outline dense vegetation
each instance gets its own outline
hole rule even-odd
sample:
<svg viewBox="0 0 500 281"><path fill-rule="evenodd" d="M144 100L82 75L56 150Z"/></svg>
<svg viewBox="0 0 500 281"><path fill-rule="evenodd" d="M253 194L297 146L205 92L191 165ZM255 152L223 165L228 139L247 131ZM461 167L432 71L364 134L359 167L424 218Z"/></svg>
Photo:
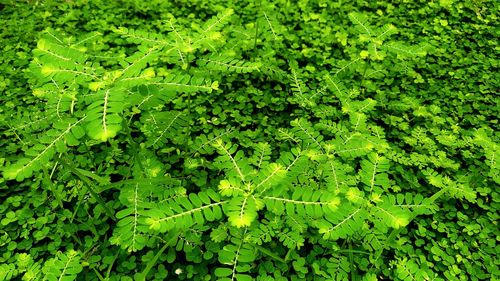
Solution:
<svg viewBox="0 0 500 281"><path fill-rule="evenodd" d="M0 280L475 280L500 280L499 260L498 191L500 180L499 123L498 22L499 3L493 0L385 1L254 0L250 1L126 0L0 1L0 88L1 92L0 117Z"/></svg>

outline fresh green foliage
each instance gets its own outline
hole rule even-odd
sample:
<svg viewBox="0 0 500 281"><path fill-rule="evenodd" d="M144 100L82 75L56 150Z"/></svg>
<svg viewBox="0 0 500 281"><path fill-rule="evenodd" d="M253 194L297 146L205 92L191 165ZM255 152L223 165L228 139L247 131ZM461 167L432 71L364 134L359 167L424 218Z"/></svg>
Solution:
<svg viewBox="0 0 500 281"><path fill-rule="evenodd" d="M295 1L273 0L241 1L89 1L77 0L58 3L49 1L8 1L0 6L7 28L0 31L2 44L0 90L4 91L0 113L1 142L0 147L0 280L456 280L497 280L500 276L497 259L499 159L498 150L498 107L495 102L499 84L495 37L498 5L493 1L403 1L396 6L386 1Z"/></svg>

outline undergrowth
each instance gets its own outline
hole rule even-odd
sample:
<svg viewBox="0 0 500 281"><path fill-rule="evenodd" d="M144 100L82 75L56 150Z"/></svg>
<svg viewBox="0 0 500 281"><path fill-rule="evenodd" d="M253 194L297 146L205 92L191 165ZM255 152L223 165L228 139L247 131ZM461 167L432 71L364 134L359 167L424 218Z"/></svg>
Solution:
<svg viewBox="0 0 500 281"><path fill-rule="evenodd" d="M363 6L350 10L334 2L335 16L330 19L328 6L318 2L256 1L229 8L219 5L184 3L172 8L169 3L127 1L121 8L102 1L93 1L99 10L84 1L70 1L58 8L65 17L57 18L49 2L6 4L11 20L32 9L42 20L57 20L44 28L29 26L38 33L30 39L36 44L16 52L22 73L11 74L27 84L15 87L9 78L1 78L8 89L1 109L3 136L9 142L0 145L1 191L0 279L49 280L462 280L494 280L499 274L495 254L497 237L499 165L497 123L493 119L491 86L480 86L481 98L473 98L472 106L482 110L478 117L470 117L469 103L458 100L467 93L436 98L437 61L445 50L428 31L418 34L383 13L380 7L369 13ZM126 11L145 22L115 20L106 13L84 28L78 25L78 15L98 14L115 9ZM460 15L446 0L422 7ZM495 17L471 2L478 19L487 25ZM433 28L441 33L455 18L450 16ZM384 3L387 14L397 8ZM461 70L447 72L454 78ZM5 51L16 47L10 42Z"/></svg>

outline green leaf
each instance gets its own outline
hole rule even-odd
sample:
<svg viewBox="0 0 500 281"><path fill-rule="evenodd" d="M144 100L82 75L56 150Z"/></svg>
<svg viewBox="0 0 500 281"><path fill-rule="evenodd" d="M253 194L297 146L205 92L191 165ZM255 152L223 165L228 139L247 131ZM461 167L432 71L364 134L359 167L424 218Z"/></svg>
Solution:
<svg viewBox="0 0 500 281"><path fill-rule="evenodd" d="M293 127L293 133L301 139L304 147L310 149L316 149L323 150L322 142L323 136L318 133L306 119L301 118L290 122Z"/></svg>
<svg viewBox="0 0 500 281"><path fill-rule="evenodd" d="M349 204L345 204L335 212L330 212L326 214L324 219L321 219L314 223L319 230L319 233L322 234L324 239L329 239L333 240L344 239L353 235L361 229L366 219L366 213L363 208L357 207Z"/></svg>
<svg viewBox="0 0 500 281"><path fill-rule="evenodd" d="M123 89L113 88L112 89L100 90L94 95L92 97L92 103L88 106L87 111L86 127L88 135L92 138L104 142L111 138L114 138L121 129L122 117L121 115L124 108L124 103L125 95Z"/></svg>
<svg viewBox="0 0 500 281"><path fill-rule="evenodd" d="M368 160L361 161L361 165L360 178L361 182L365 184L366 188L370 193L375 192L381 192L380 188L383 190L388 190L389 186L389 181L387 172L390 166L389 162L386 158L375 153L368 154Z"/></svg>
<svg viewBox="0 0 500 281"><path fill-rule="evenodd" d="M232 270L228 268L216 268L215 271L215 276L220 277L226 277L231 275L232 274Z"/></svg>
<svg viewBox="0 0 500 281"><path fill-rule="evenodd" d="M395 205L391 205L387 200L380 204L372 207L371 212L374 217L378 218L389 227L397 229L405 226L409 224L411 217L411 212L405 209Z"/></svg>
<svg viewBox="0 0 500 281"><path fill-rule="evenodd" d="M143 233L147 233L148 228L140 223L139 219L142 217L142 212L144 209L144 199L150 191L150 189L145 189L143 185L137 184L124 187L120 194L120 200L128 207L116 213L116 216L119 220L113 232L113 235L110 240L112 244L120 245L124 249L126 249L130 252L134 252L143 249L148 241L148 237Z"/></svg>
<svg viewBox="0 0 500 281"><path fill-rule="evenodd" d="M16 179L17 181L21 181L32 176L34 172L40 171L54 156L58 147L65 147L65 137L70 134L74 134L71 131L87 118L84 118L77 120L72 119L62 120L54 124L55 129L44 135L40 139L41 144L38 144L30 148L26 153L27 156L32 156L32 158L22 158L15 163L7 166L3 170L3 175L5 179L10 180Z"/></svg>
<svg viewBox="0 0 500 281"><path fill-rule="evenodd" d="M245 177L249 174L254 173L247 158L245 158L243 152L241 151L236 152L237 146L230 143L226 144L220 139L218 139L212 144L218 151L222 155L217 158L218 162L215 165L217 168L226 170L226 177L229 178L233 177L238 178L243 183L247 182L246 181ZM235 153L235 156L231 155Z"/></svg>
<svg viewBox="0 0 500 281"><path fill-rule="evenodd" d="M218 253L218 258L219 262L223 265L229 266L229 268L218 267L218 273L222 275L222 274L230 280L236 278L236 280L249 280L250 276L243 274L244 270L244 265L254 262L256 258L256 250L250 243L246 243L244 239L234 237L231 241L231 243L224 246Z"/></svg>
<svg viewBox="0 0 500 281"><path fill-rule="evenodd" d="M184 230L196 225L202 226L205 222L205 220L219 220L222 216L220 207L228 202L226 201L221 201L219 195L212 190L208 190L197 194L190 194L189 197L179 197L168 200L160 204L154 209L145 210L143 213L143 218L140 220L141 224L145 224L152 230L160 232L166 232L173 229Z"/></svg>
<svg viewBox="0 0 500 281"><path fill-rule="evenodd" d="M260 205L256 198L248 196L241 197L235 197L231 199L229 203L224 206L224 211L228 217L230 224L238 228L246 227L250 226L252 222L256 220L257 214L257 206Z"/></svg>
<svg viewBox="0 0 500 281"><path fill-rule="evenodd" d="M351 21L355 24L357 29L360 33L365 34L370 36L374 35L374 33L368 21L368 17L365 15L360 13L354 12L352 12L348 14L348 15Z"/></svg>
<svg viewBox="0 0 500 281"><path fill-rule="evenodd" d="M259 71L261 64L260 62L253 62L245 61L231 57L227 57L219 55L212 55L205 58L201 58L197 60L197 64L201 67L207 68L208 70L212 70L224 72L247 73L252 72Z"/></svg>
<svg viewBox="0 0 500 281"><path fill-rule="evenodd" d="M184 142L184 129L188 126L189 122L188 116L184 112L172 111L166 112L153 112L145 114L141 117L142 126L141 131L146 135L147 139L145 143L147 147L159 148L164 146L167 140L172 140L174 143L179 144Z"/></svg>
<svg viewBox="0 0 500 281"><path fill-rule="evenodd" d="M60 252L53 258L48 260L43 266L42 271L44 274L44 280L52 281L65 280L76 280L78 274L82 271L83 267L80 263L81 255L78 251L70 250L65 253Z"/></svg>
<svg viewBox="0 0 500 281"><path fill-rule="evenodd" d="M211 92L217 89L216 84L213 84L217 81L212 82L212 81L206 78L198 76L190 76L186 74L168 74L163 77L163 79L157 81L145 83L145 85L149 85L158 87L162 91L169 93L171 92L175 93L182 92L186 93L203 92Z"/></svg>

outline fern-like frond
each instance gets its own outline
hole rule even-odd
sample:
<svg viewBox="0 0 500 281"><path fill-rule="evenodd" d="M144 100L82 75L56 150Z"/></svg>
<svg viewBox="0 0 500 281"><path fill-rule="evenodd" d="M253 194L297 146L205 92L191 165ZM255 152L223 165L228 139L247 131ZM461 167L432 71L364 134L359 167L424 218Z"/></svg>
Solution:
<svg viewBox="0 0 500 281"><path fill-rule="evenodd" d="M216 81L212 82L202 77L190 76L186 74L170 74L165 76L162 80L156 82L146 83L146 85L153 85L159 88L164 91L171 92L183 92L187 93L198 92L211 92L218 89L218 82Z"/></svg>
<svg viewBox="0 0 500 281"><path fill-rule="evenodd" d="M341 115L339 110L338 107L324 104L322 104L313 108L314 115L320 119L319 123L322 123L323 125L330 124L328 125L338 124L332 121L333 120L338 119L333 117L337 117Z"/></svg>
<svg viewBox="0 0 500 281"><path fill-rule="evenodd" d="M172 44L164 35L154 33L150 31L145 31L130 29L123 27L119 28L113 28L112 31L120 35L128 41L128 42L139 45L146 45L151 47L154 46L167 46Z"/></svg>
<svg viewBox="0 0 500 281"><path fill-rule="evenodd" d="M2 263L4 264L0 264L0 280L10 280L14 278L17 274L16 265L13 263Z"/></svg>
<svg viewBox="0 0 500 281"><path fill-rule="evenodd" d="M276 131L277 136L276 136L278 140L284 140L289 141L295 144L299 143L299 139L295 137L293 133L288 129L284 128L279 128L277 132Z"/></svg>
<svg viewBox="0 0 500 281"><path fill-rule="evenodd" d="M455 181L446 176L444 177L443 178L443 183L447 188L448 194L455 198L460 199L465 199L470 202L476 202L477 194L477 192L467 183L463 183Z"/></svg>
<svg viewBox="0 0 500 281"><path fill-rule="evenodd" d="M286 226L287 226L292 230L299 233L303 233L307 230L308 226L307 222L305 221L300 217L294 214L286 214L285 216L285 220ZM275 212L271 210L271 212L275 213Z"/></svg>
<svg viewBox="0 0 500 281"><path fill-rule="evenodd" d="M118 70L113 73L117 76L111 79L117 79L112 81L114 87L127 89L131 89L136 86L142 87L149 86L153 83L162 81L160 77L155 77L156 74L152 68L147 68L143 69L140 67L140 73L134 76L125 78L123 77L116 77L120 75L120 73ZM94 85L99 86L100 84L105 85L106 81L102 81L100 82L95 82L93 85L91 82L90 87Z"/></svg>
<svg viewBox="0 0 500 281"><path fill-rule="evenodd" d="M86 64L87 56L79 50L54 42L47 38L43 38L39 40L37 48L33 51L35 56L33 62L30 67L34 76L42 82L58 81L59 84L67 83L70 82L76 84L83 84L98 78L95 68Z"/></svg>
<svg viewBox="0 0 500 281"><path fill-rule="evenodd" d="M41 62L54 62L55 64L64 66L70 69L75 69L77 65L83 63L88 57L80 50L73 48L68 48L68 46L64 46L61 41L57 42L52 36L45 36L37 41L37 48L33 50L34 55L38 57Z"/></svg>
<svg viewBox="0 0 500 281"><path fill-rule="evenodd" d="M260 142L255 144L255 151L253 155L249 159L250 163L256 167L258 169L265 166L270 163L269 162L271 157L271 147L268 143Z"/></svg>
<svg viewBox="0 0 500 281"><path fill-rule="evenodd" d="M196 225L203 225L207 221L212 221L222 219L222 213L221 206L227 203L227 201L222 201L219 195L214 191L210 189L197 194L193 193L186 197L179 197L163 202L155 207L145 211L140 222L148 226L152 230L163 233L173 229L184 230Z"/></svg>
<svg viewBox="0 0 500 281"><path fill-rule="evenodd" d="M406 226L410 222L411 216L411 212L408 210L399 206L394 205L390 203L390 201L386 199L380 203L371 207L370 212L374 219L374 223L383 222L386 226L397 229Z"/></svg>
<svg viewBox="0 0 500 281"><path fill-rule="evenodd" d="M343 255L335 255L335 256L328 259L327 270L327 271L330 275L327 280L349 280L350 278L350 273L352 268L352 264L349 260L349 258Z"/></svg>
<svg viewBox="0 0 500 281"><path fill-rule="evenodd" d="M262 21L265 23L261 26L263 26L270 31L274 40L278 40L280 38L282 27L272 12L270 13L263 12L262 15L263 13Z"/></svg>
<svg viewBox="0 0 500 281"><path fill-rule="evenodd" d="M398 31L396 27L392 24L387 24L381 27L382 28L377 29L376 34L376 38L380 40L384 40L395 34L397 34Z"/></svg>
<svg viewBox="0 0 500 281"><path fill-rule="evenodd" d="M211 240L217 243L224 241L225 241L228 236L228 228L226 224L218 224L220 225L216 228L213 228L211 232L210 231L210 236Z"/></svg>
<svg viewBox="0 0 500 281"><path fill-rule="evenodd" d="M333 73L333 77L334 77L343 72L345 72L349 70L352 71L356 69L363 61L360 57L350 60L341 60L335 64L333 70L332 68Z"/></svg>
<svg viewBox="0 0 500 281"><path fill-rule="evenodd" d="M124 79L133 77L137 77L141 72L149 63L158 58L159 52L158 47L154 46L148 48L139 46L139 51L128 57L120 62L123 68L121 71L119 79Z"/></svg>
<svg viewBox="0 0 500 281"><path fill-rule="evenodd" d="M354 179L351 174L354 169L349 165L344 163L339 159L337 159L333 156L328 158L322 165L323 173L327 186L328 190L337 193L346 189L354 184Z"/></svg>
<svg viewBox="0 0 500 281"><path fill-rule="evenodd" d="M181 187L174 187L180 183L168 177L160 177L161 174L156 171L159 162L149 158L143 161L144 173L147 178L135 178L111 184L115 186L120 186L120 190L119 201L124 205L124 209L120 210L116 215L119 220L113 231L113 235L110 239L111 243L120 246L130 252L134 252L143 249L149 241L149 226L143 223L148 216L148 210L157 208L157 204L162 204L166 201L173 200L178 197L186 197L185 189ZM140 167L137 167L133 174L137 176L142 176L142 171L139 171ZM146 152L140 152L144 154L154 157Z"/></svg>
<svg viewBox="0 0 500 281"><path fill-rule="evenodd" d="M335 139L327 142L324 146L329 146L329 151L334 155L338 155L345 159L350 159L360 157L366 155L373 149L377 146L376 145L359 134L354 134L346 138L342 137L338 137Z"/></svg>
<svg viewBox="0 0 500 281"><path fill-rule="evenodd" d="M143 198L148 196L144 193L148 192L138 183L122 188L120 195L120 200L127 207L121 211L117 212L116 216L119 220L113 232L113 235L110 239L111 243L120 245L124 249L126 249L130 252L134 252L143 249L147 242L147 238L145 234L148 230L148 227L139 223L139 219L141 216L141 212L145 208Z"/></svg>
<svg viewBox="0 0 500 281"><path fill-rule="evenodd" d="M437 172L429 168L422 172L430 184L441 189L441 190L437 192L447 192L451 196L458 199L465 199L471 202L475 202L477 194L467 183L456 182L447 176L442 176Z"/></svg>
<svg viewBox="0 0 500 281"><path fill-rule="evenodd" d="M356 28L360 33L365 34L369 36L373 36L375 34L374 33L366 15L360 13L354 12L352 12L348 14L350 20L355 24Z"/></svg>
<svg viewBox="0 0 500 281"><path fill-rule="evenodd" d="M226 10L218 14L207 21L204 24L201 29L203 33L208 34L211 32L217 31L230 21L230 17L234 14L234 10L232 9L226 9Z"/></svg>
<svg viewBox="0 0 500 281"><path fill-rule="evenodd" d="M368 160L361 160L361 170L359 173L360 177L360 181L366 185L366 189L369 193L376 192L381 192L389 188L389 180L387 172L390 166L388 159L375 153L368 154Z"/></svg>
<svg viewBox="0 0 500 281"><path fill-rule="evenodd" d="M363 238L363 248L364 248L371 251L372 250L377 251L381 250L385 247L387 246L387 236L388 236L386 231L383 231L378 227L377 226L366 232Z"/></svg>
<svg viewBox="0 0 500 281"><path fill-rule="evenodd" d="M78 86L73 83L72 84L64 85L56 83L53 79L50 82L46 84L41 88L35 89L33 93L37 97L45 100L45 112L46 116L50 116L52 118L56 118L60 119L68 115L73 115L78 109Z"/></svg>
<svg viewBox="0 0 500 281"><path fill-rule="evenodd" d="M116 135L121 129L122 118L121 114L124 108L124 104L125 94L122 89L116 88L109 89L96 91L98 92L93 95L89 95L91 102L87 109L87 118L86 122L87 134L92 138L96 140L105 141L116 136Z"/></svg>
<svg viewBox="0 0 500 281"><path fill-rule="evenodd" d="M310 190L312 189L302 187L295 190L290 197L263 196L267 209L278 215L285 213L289 215L294 214L306 218L317 218L322 216L327 213L337 210L338 206L340 203L340 199L331 193L318 190Z"/></svg>
<svg viewBox="0 0 500 281"><path fill-rule="evenodd" d="M268 61L263 61L261 66L260 67L260 71L271 79L278 81L285 81L286 77L288 77L288 73L280 68L280 67Z"/></svg>
<svg viewBox="0 0 500 281"><path fill-rule="evenodd" d="M127 92L129 93L126 101L132 109L133 114L131 115L131 119L135 113L136 114L146 111L155 111L154 108L160 104L166 103L167 101L172 99L175 95L174 93L170 94L165 93L161 93L159 87L152 85L146 85L142 84L132 88Z"/></svg>
<svg viewBox="0 0 500 281"><path fill-rule="evenodd" d="M15 120L15 122L10 122L2 121L1 125L5 124L11 130L19 132L26 132L31 133L39 131L48 126L52 118L51 116L47 116L41 112L21 112L14 114L10 115L10 120ZM8 124L13 123L15 124Z"/></svg>
<svg viewBox="0 0 500 281"><path fill-rule="evenodd" d="M88 57L84 52L84 49L73 46L64 42L53 34L49 29L37 43L37 48L33 51L35 59L34 61L39 67L35 73L40 79L48 81L51 77L60 82L66 82L78 79L80 82L91 79L96 77L91 73L95 70L89 68L85 63Z"/></svg>
<svg viewBox="0 0 500 281"><path fill-rule="evenodd" d="M300 175L304 173L308 168L309 161L306 155L306 151L299 148L292 148L290 151L284 152L280 155L280 158L276 161L283 166L287 172L288 178L293 179L297 178Z"/></svg>
<svg viewBox="0 0 500 281"><path fill-rule="evenodd" d="M273 228L271 224L266 220L262 220L248 231L248 238L251 243L255 245L263 245L264 243L268 243L272 241L276 234L273 230Z"/></svg>
<svg viewBox="0 0 500 281"><path fill-rule="evenodd" d="M218 187L219 191L220 194L224 196L234 197L237 196L243 196L250 191L246 188L249 186L243 186L241 181L235 178L230 178L227 180L221 180Z"/></svg>
<svg viewBox="0 0 500 281"><path fill-rule="evenodd" d="M343 122L334 122L326 118L324 118L328 120L322 120L315 124L315 128L318 130L322 131L323 135L338 136L346 135L347 134L351 131L347 125Z"/></svg>
<svg viewBox="0 0 500 281"><path fill-rule="evenodd" d="M285 179L287 173L285 167L276 163L272 163L265 166L256 176L251 179L254 184L254 189L260 193L260 194L264 194L266 191L271 189Z"/></svg>
<svg viewBox="0 0 500 281"><path fill-rule="evenodd" d="M344 83L338 78L334 76L326 75L325 75L323 79L325 80L329 90L341 101L345 101L348 97L348 91Z"/></svg>
<svg viewBox="0 0 500 281"><path fill-rule="evenodd" d="M300 249L300 247L304 246L305 239L304 238L303 234L299 232L287 230L285 230L278 233L278 240L283 243L284 246L290 249Z"/></svg>
<svg viewBox="0 0 500 281"><path fill-rule="evenodd" d="M172 111L167 112L153 112L145 114L141 118L142 124L141 131L146 135L146 147L152 147L156 148L164 146L167 139L171 140L175 143L179 143L183 142L183 131L190 121L184 112Z"/></svg>
<svg viewBox="0 0 500 281"><path fill-rule="evenodd" d="M103 34L100 32L91 32L87 34L86 34L80 38L79 37L75 43L71 42L74 40L69 40L70 39L74 39L70 37L68 40L68 45L72 48L78 48L82 47L79 45L85 45L85 43L89 42L94 41L94 42L100 39ZM83 47L83 50L85 50L85 47Z"/></svg>
<svg viewBox="0 0 500 281"><path fill-rule="evenodd" d="M42 269L44 276L42 280L52 281L69 280L75 280L77 276L82 270L83 268L80 262L81 257L81 253L74 250L70 250L65 253L60 252L53 258L46 261Z"/></svg>
<svg viewBox="0 0 500 281"><path fill-rule="evenodd" d="M425 49L425 45L419 46L408 46L403 43L399 42L393 42L383 45L383 49L384 48L391 52L395 53L399 56L403 57L404 58L411 58L425 56L427 53Z"/></svg>
<svg viewBox="0 0 500 281"><path fill-rule="evenodd" d="M369 98L361 101L352 101L347 104L343 106L343 111L348 112L355 112L360 114L366 112L368 112L374 109L377 103L375 100Z"/></svg>
<svg viewBox="0 0 500 281"><path fill-rule="evenodd" d="M222 27L230 21L231 17L234 13L234 9L226 9L226 10L218 14L207 21L200 27L196 28L198 32L192 39L192 44L188 48L184 48L188 51L192 51L198 49L204 48L209 49L216 51L215 45L218 43L223 41L223 35L219 31Z"/></svg>
<svg viewBox="0 0 500 281"><path fill-rule="evenodd" d="M250 72L259 71L261 64L260 62L254 62L244 61L236 58L223 56L219 55L212 55L206 58L201 58L197 60L197 64L201 67L208 68L206 69L224 72L249 73Z"/></svg>
<svg viewBox="0 0 500 281"><path fill-rule="evenodd" d="M290 73L289 78L291 82L291 86L292 92L294 96L294 100L301 106L306 107L311 107L315 105L312 95L308 94L309 91L302 81L299 77L298 71L293 67L292 66L290 70L292 72Z"/></svg>
<svg viewBox="0 0 500 281"><path fill-rule="evenodd" d="M299 137L302 141L304 148L317 149L324 151L322 144L323 136L316 131L314 129L310 123L306 120L302 118L293 120L295 121L290 122L293 127L292 133L293 132L295 136Z"/></svg>
<svg viewBox="0 0 500 281"><path fill-rule="evenodd" d="M215 150L216 149L214 145L213 144L219 139L221 139L226 138L230 136L234 133L234 130L235 129L231 128L226 130L222 130L222 131L214 129L214 132L204 135L203 134L196 138L195 139L193 145L192 144L193 153L196 154L200 153L205 154L212 154Z"/></svg>
<svg viewBox="0 0 500 281"><path fill-rule="evenodd" d="M263 202L259 199L253 196L247 195L242 196L234 197L228 202L229 203L224 205L224 211L228 217L228 220L231 225L238 228L247 227L251 225L255 221L257 217L257 211L262 208Z"/></svg>
<svg viewBox="0 0 500 281"><path fill-rule="evenodd" d="M253 169L252 169L248 160L244 156L244 154L241 150L236 152L237 146L230 143L226 144L220 139L217 139L212 145L218 150L221 155L217 158L218 162L214 165L220 169L226 170L226 178L238 178L242 183L246 183L246 176L253 173Z"/></svg>
<svg viewBox="0 0 500 281"><path fill-rule="evenodd" d="M438 206L434 203L429 200L430 199L424 198L421 194L405 193L407 194L400 193L396 195L387 195L385 200L387 200L391 204L395 206L407 209L418 215L423 214L432 214L438 210Z"/></svg>
<svg viewBox="0 0 500 281"><path fill-rule="evenodd" d="M362 132L366 130L366 125L367 117L365 114L357 112L355 112L350 114L350 120L351 126L354 132Z"/></svg>
<svg viewBox="0 0 500 281"><path fill-rule="evenodd" d="M318 228L324 239L334 240L343 239L352 236L361 229L366 219L366 213L364 208L352 205L346 202L342 202L340 207L334 212L329 212L321 219L315 222L315 226Z"/></svg>
<svg viewBox="0 0 500 281"><path fill-rule="evenodd" d="M82 128L80 123L85 120L85 117L78 120L71 118L59 121L54 124L52 129L44 133L39 139L39 143L30 148L26 153L26 155L32 158L22 158L15 163L7 166L3 169L3 177L9 180L15 179L21 181L26 178L30 178L33 173L42 169L53 157L56 152L63 152L68 145L77 145L79 139L83 137L85 133Z"/></svg>
<svg viewBox="0 0 500 281"><path fill-rule="evenodd" d="M486 159L485 160L485 164L491 168L488 174L497 184L500 184L500 148L497 142L494 141L489 137L485 128L483 128L476 131L473 141L474 144L481 146L484 151Z"/></svg>
<svg viewBox="0 0 500 281"><path fill-rule="evenodd" d="M419 265L419 260L409 259L405 257L405 258L397 260L395 273L398 279L397 280L405 281L424 280L443 280L441 279L436 279L438 274L433 273L427 266L423 267Z"/></svg>
<svg viewBox="0 0 500 281"><path fill-rule="evenodd" d="M246 272L245 268L257 258L256 248L249 243L245 237L237 238L239 237L234 237L229 244L225 245L218 253L218 259L221 264L229 267L220 267L216 268L214 273L218 280L224 281L245 280L252 280L251 276L244 273ZM245 229L243 236L247 235Z"/></svg>

